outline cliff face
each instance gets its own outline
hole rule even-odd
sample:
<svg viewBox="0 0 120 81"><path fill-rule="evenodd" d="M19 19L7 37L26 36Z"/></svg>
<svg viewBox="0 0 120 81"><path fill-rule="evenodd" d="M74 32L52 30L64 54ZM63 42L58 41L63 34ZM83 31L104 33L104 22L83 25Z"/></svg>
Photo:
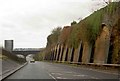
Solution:
<svg viewBox="0 0 120 81"><path fill-rule="evenodd" d="M54 35L52 34L48 36L48 43L46 47L47 48L49 48L48 52L50 52L46 55L51 56L51 48L52 50L52 54L59 57L58 58L56 57L54 58L61 59L59 58L63 59L61 55L60 57L59 54L64 56L64 59L62 60L66 61L65 58L71 59L72 57L73 61L78 62L79 59L82 59L82 62L87 63L89 63L92 58L93 61L91 62L98 63L118 63L118 55L119 45L118 41L120 40L120 24L119 26L120 20L120 15L119 17L120 11L120 2L115 2L117 3L111 3L108 5L106 7L94 12L94 13L82 20L78 23L76 23L70 26L65 26L59 34L60 35L56 35L56 38L58 39L54 40L55 33ZM72 51L72 49L73 48L76 50ZM62 52L61 50L62 48L63 50ZM65 51L68 50L68 52ZM82 48L82 52L81 50ZM60 49L60 53L59 52ZM74 53L71 53L72 52Z"/></svg>

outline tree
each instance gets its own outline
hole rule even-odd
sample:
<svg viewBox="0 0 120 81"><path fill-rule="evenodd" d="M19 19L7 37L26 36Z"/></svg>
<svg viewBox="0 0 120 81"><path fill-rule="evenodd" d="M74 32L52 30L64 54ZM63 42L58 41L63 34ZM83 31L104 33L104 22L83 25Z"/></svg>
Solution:
<svg viewBox="0 0 120 81"><path fill-rule="evenodd" d="M59 41L60 43L65 44L67 41L70 34L71 28L70 26L65 26L61 32L59 37Z"/></svg>
<svg viewBox="0 0 120 81"><path fill-rule="evenodd" d="M54 28L51 33L47 38L47 47L49 47L58 43L60 41L58 41L60 33L61 33L62 28L60 27L56 27L58 28Z"/></svg>
<svg viewBox="0 0 120 81"><path fill-rule="evenodd" d="M61 27L56 27L58 28L54 28L52 31L52 34L56 34L59 35L62 29Z"/></svg>
<svg viewBox="0 0 120 81"><path fill-rule="evenodd" d="M72 23L71 21L71 26L77 24L76 20L75 22L74 20Z"/></svg>

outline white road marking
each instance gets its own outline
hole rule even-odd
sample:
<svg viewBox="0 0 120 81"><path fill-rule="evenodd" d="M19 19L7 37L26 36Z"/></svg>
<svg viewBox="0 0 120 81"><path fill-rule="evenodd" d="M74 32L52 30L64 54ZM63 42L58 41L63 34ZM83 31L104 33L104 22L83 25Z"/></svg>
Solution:
<svg viewBox="0 0 120 81"><path fill-rule="evenodd" d="M72 76L84 77L88 75L86 75L74 75Z"/></svg>
<svg viewBox="0 0 120 81"><path fill-rule="evenodd" d="M75 73L73 72L63 72L66 73Z"/></svg>
<svg viewBox="0 0 120 81"><path fill-rule="evenodd" d="M67 79L69 78L57 77L57 79Z"/></svg>
<svg viewBox="0 0 120 81"><path fill-rule="evenodd" d="M93 79L100 79L92 76L89 76Z"/></svg>
<svg viewBox="0 0 120 81"><path fill-rule="evenodd" d="M101 71L101 70L93 69L93 68L80 68L80 69L83 69L83 70L95 71L95 72L106 73L106 74L114 74L114 75L118 75L117 73L104 72L104 70ZM55 73L52 73L49 75L56 80L55 81L57 81L56 78L62 78L62 79L67 79L62 77L56 77L56 78L52 76L52 75L54 75ZM92 78L92 79L99 79L98 77L90 76L89 75L86 75L86 76L89 76L90 78ZM77 72L64 71L63 73L77 73ZM54 68L51 68L52 70L55 70L57 67ZM83 76L83 75L74 75L74 76ZM79 68L79 67L73 67L73 68ZM61 73L62 71L60 71ZM60 75L59 73L58 74ZM51 74L53 74L51 75ZM70 66L71 67L71 66ZM64 75L64 74L63 74Z"/></svg>
<svg viewBox="0 0 120 81"><path fill-rule="evenodd" d="M52 73L50 74L54 74L56 73Z"/></svg>
<svg viewBox="0 0 120 81"><path fill-rule="evenodd" d="M51 74L55 75L53 74L60 75L64 75L60 73L51 73Z"/></svg>
<svg viewBox="0 0 120 81"><path fill-rule="evenodd" d="M102 71L95 69L91 68L79 68L84 70L89 70L99 72L109 74L120 75L120 74L116 73L108 72ZM74 68L78 68L80 67L72 67Z"/></svg>
<svg viewBox="0 0 120 81"><path fill-rule="evenodd" d="M64 79L61 77L57 77L57 79Z"/></svg>
<svg viewBox="0 0 120 81"><path fill-rule="evenodd" d="M83 77L88 76L93 79L99 79L97 78L92 76L86 75L72 75L74 76Z"/></svg>
<svg viewBox="0 0 120 81"><path fill-rule="evenodd" d="M120 75L118 73L106 72L101 71L93 69L87 69L89 70L99 72L109 74Z"/></svg>
<svg viewBox="0 0 120 81"><path fill-rule="evenodd" d="M50 76L56 81L57 81L55 77L50 74L48 75Z"/></svg>

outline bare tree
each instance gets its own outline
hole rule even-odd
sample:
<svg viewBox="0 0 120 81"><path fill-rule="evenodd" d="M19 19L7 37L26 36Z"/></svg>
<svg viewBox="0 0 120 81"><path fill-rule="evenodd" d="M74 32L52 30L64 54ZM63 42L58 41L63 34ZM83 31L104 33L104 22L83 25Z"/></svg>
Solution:
<svg viewBox="0 0 120 81"><path fill-rule="evenodd" d="M112 0L106 0L108 1L104 0L103 1L107 4L108 4L112 2Z"/></svg>

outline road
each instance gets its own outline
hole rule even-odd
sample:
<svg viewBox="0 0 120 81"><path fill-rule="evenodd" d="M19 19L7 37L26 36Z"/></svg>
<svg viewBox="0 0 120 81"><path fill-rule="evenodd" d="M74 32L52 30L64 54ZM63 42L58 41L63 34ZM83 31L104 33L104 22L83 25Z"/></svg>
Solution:
<svg viewBox="0 0 120 81"><path fill-rule="evenodd" d="M47 79L51 80L56 81L60 79L118 79L118 74L116 73L112 73L108 71L109 72L105 72L101 70L92 69L80 67L78 67L62 64L53 63L45 62L36 62L34 63L30 63L23 68L13 74L6 79L6 80L9 79Z"/></svg>

